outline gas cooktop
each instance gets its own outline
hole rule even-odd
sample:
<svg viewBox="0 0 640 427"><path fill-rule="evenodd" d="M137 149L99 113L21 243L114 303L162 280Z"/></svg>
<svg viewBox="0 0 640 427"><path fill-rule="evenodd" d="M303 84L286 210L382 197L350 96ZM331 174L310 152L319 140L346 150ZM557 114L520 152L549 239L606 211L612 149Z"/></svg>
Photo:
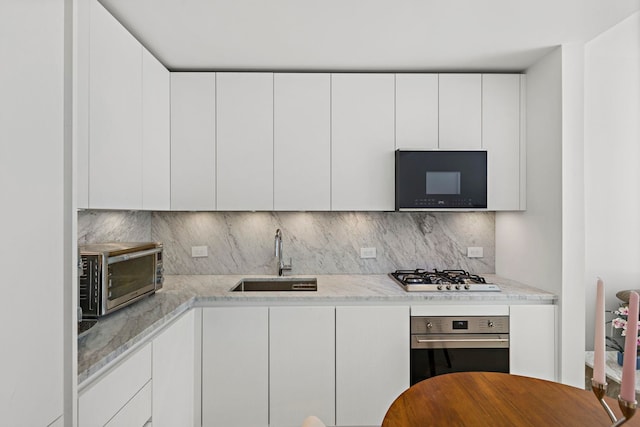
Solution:
<svg viewBox="0 0 640 427"><path fill-rule="evenodd" d="M499 292L500 288L496 285L491 283L487 283L485 279L479 275L475 275L463 270L439 270L435 269L431 271L420 269L414 270L397 270L389 274L401 287L407 291L456 292Z"/></svg>

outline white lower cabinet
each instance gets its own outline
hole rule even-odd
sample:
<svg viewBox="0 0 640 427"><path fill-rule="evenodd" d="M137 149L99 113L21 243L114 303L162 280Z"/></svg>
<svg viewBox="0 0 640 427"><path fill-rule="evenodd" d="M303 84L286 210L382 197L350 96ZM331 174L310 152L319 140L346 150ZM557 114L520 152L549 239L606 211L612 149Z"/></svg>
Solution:
<svg viewBox="0 0 640 427"><path fill-rule="evenodd" d="M206 427L213 426L236 427L268 427L269 406L268 391L269 366L268 359L269 347L268 336L269 312L267 307L219 307L203 309L202 318L202 425Z"/></svg>
<svg viewBox="0 0 640 427"><path fill-rule="evenodd" d="M320 418L326 425L335 425L335 307L271 307L269 315L269 377L270 427L299 427L307 416L314 415Z"/></svg>
<svg viewBox="0 0 640 427"><path fill-rule="evenodd" d="M142 427L152 417L151 398L152 344L148 343L127 357L90 385L80 391L78 399L78 425L83 427L104 426L115 426Z"/></svg>
<svg viewBox="0 0 640 427"><path fill-rule="evenodd" d="M336 425L349 426L380 425L389 406L410 385L409 350L409 306L360 306L358 307L336 307Z"/></svg>
<svg viewBox="0 0 640 427"><path fill-rule="evenodd" d="M152 382L150 381L104 426L107 427L121 427L144 426L148 425L150 423L149 416L149 411L152 406Z"/></svg>
<svg viewBox="0 0 640 427"><path fill-rule="evenodd" d="M510 373L520 375L539 378L556 382L556 321L557 305L511 305L510 310Z"/></svg>
<svg viewBox="0 0 640 427"><path fill-rule="evenodd" d="M153 427L159 427L192 426L196 425L195 418L196 361L196 345L195 310L190 310L171 325L153 340L153 361L152 365L153 387Z"/></svg>

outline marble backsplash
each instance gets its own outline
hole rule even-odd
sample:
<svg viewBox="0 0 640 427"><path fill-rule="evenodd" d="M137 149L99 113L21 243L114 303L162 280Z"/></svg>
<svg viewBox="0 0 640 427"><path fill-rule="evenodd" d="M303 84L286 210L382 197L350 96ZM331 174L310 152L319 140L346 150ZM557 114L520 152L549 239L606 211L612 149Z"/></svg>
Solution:
<svg viewBox="0 0 640 427"><path fill-rule="evenodd" d="M459 268L480 274L495 273L495 217L493 212L417 212L413 213L399 212L140 212L118 211L80 211L78 217L78 240L80 244L107 241L163 241L165 248L164 266L166 274L277 274L277 264L274 254L274 238L276 229L281 228L283 235L283 253L287 264L292 257L292 274L383 274L402 268ZM208 258L191 258L191 246L208 246ZM479 246L484 248L484 258L466 258L468 246ZM372 259L360 259L360 249L364 247L376 247L377 257Z"/></svg>

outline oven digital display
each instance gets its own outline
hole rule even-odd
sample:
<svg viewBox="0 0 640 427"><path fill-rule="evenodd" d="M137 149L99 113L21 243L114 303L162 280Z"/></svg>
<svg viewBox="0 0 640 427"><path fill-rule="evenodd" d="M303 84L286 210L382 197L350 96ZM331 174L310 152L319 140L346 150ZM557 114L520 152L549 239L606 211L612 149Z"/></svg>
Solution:
<svg viewBox="0 0 640 427"><path fill-rule="evenodd" d="M466 320L456 320L452 321L452 329L455 330L467 330L468 328L468 321Z"/></svg>

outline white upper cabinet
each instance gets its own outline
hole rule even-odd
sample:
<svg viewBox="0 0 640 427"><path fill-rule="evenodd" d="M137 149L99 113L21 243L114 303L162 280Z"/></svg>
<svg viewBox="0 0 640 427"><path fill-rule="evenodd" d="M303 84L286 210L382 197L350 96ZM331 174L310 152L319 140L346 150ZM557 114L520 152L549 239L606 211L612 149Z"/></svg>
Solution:
<svg viewBox="0 0 640 427"><path fill-rule="evenodd" d="M482 102L482 148L487 150L488 162L488 210L517 210L524 209L524 174L525 170L524 159L524 146L521 140L521 76L517 74L484 74L482 78L483 93Z"/></svg>
<svg viewBox="0 0 640 427"><path fill-rule="evenodd" d="M404 150L438 149L438 113L439 109L438 102L438 74L396 74L395 124L396 140L396 148Z"/></svg>
<svg viewBox="0 0 640 427"><path fill-rule="evenodd" d="M143 178L142 187L143 196L142 201L142 208L146 210L166 210L170 209L170 87L170 73L156 58L143 47L142 56L142 173Z"/></svg>
<svg viewBox="0 0 640 427"><path fill-rule="evenodd" d="M332 181L332 210L341 211L394 211L394 111L395 87L393 74L354 74L332 74Z"/></svg>
<svg viewBox="0 0 640 427"><path fill-rule="evenodd" d="M482 149L482 134L481 130L482 114L482 83L480 74L439 74L439 149Z"/></svg>
<svg viewBox="0 0 640 427"><path fill-rule="evenodd" d="M273 193L273 73L217 73L217 105L216 109L217 119L217 209L228 211L259 210L274 210Z"/></svg>
<svg viewBox="0 0 640 427"><path fill-rule="evenodd" d="M216 75L212 73L204 73L172 72L171 77L171 210L216 210L216 174L215 125L216 103Z"/></svg>
<svg viewBox="0 0 640 427"><path fill-rule="evenodd" d="M320 210L330 211L331 133L330 74L312 73L283 73L274 75L274 210L303 210L307 211Z"/></svg>
<svg viewBox="0 0 640 427"><path fill-rule="evenodd" d="M89 60L90 64L89 103L89 207L99 209L142 209L142 47L132 35L101 5L96 1L92 1L90 16L90 39Z"/></svg>
<svg viewBox="0 0 640 427"><path fill-rule="evenodd" d="M97 0L78 4L78 16L76 52L76 90L77 202L77 208L168 210L170 206L170 72L130 34Z"/></svg>

